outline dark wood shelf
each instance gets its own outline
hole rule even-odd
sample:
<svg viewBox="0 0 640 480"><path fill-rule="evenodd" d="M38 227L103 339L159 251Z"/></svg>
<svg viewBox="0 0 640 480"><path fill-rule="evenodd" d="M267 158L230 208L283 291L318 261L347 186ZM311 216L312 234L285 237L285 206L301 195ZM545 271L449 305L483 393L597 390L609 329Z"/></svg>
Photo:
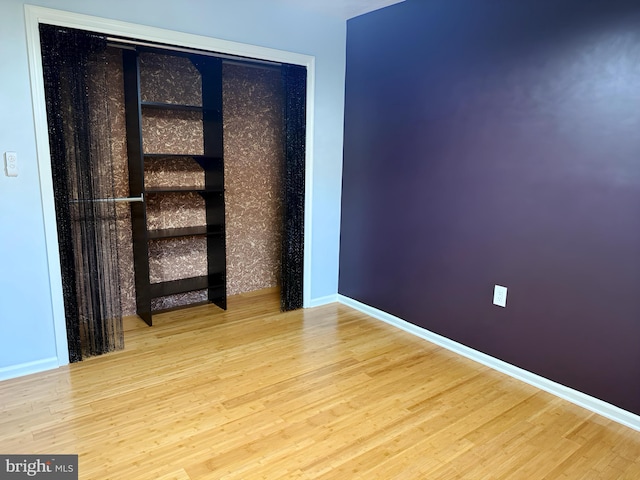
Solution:
<svg viewBox="0 0 640 480"><path fill-rule="evenodd" d="M152 310L153 315L159 314L178 311L183 309L187 307L192 308L190 307L209 305L212 303L208 300L206 301L196 302L190 303L187 305L178 305L173 307L157 309Z"/></svg>
<svg viewBox="0 0 640 480"><path fill-rule="evenodd" d="M211 236L223 234L223 226L196 226L194 227L189 227L175 228L151 230L148 231L148 238L151 240L175 238L190 236L204 236L202 235Z"/></svg>
<svg viewBox="0 0 640 480"><path fill-rule="evenodd" d="M208 276L201 276L171 281L149 284L150 294L151 298L155 298L200 290L206 289L209 287Z"/></svg>
<svg viewBox="0 0 640 480"><path fill-rule="evenodd" d="M152 325L152 316L157 312L152 307L152 299L193 291L207 290L207 300L226 310L226 266L224 184L224 171L222 83L222 59L194 54L184 55L159 49L145 49L137 48L123 51L123 59L129 183L131 195L181 194L187 200L186 193L198 193L205 202L192 202L193 206L204 211L207 225L180 228L147 230L147 204L142 202L131 204L136 296L136 312L148 325ZM140 95L140 50L165 55L185 56L198 71L194 80L199 80L202 86L202 105L173 103L170 95L157 101L144 101ZM206 238L206 276L150 284L150 240L178 238L189 236L200 236ZM145 153L143 146L143 115L158 117L160 113L173 122L186 117L198 117L202 129L203 142L201 154L176 153ZM197 163L202 170L204 185L145 186L145 168L151 162L169 162L173 159L183 159ZM194 166L185 163L185 170L192 171Z"/></svg>
<svg viewBox="0 0 640 480"><path fill-rule="evenodd" d="M148 108L160 110L166 110L189 111L202 112L204 107L197 105L193 105L172 103L156 102L141 101L140 105L144 108Z"/></svg>
<svg viewBox="0 0 640 480"><path fill-rule="evenodd" d="M213 189L199 186L169 186L165 187L155 187L145 188L145 194L168 193L178 193L193 192L203 194L210 194L223 193L225 189L217 188Z"/></svg>
<svg viewBox="0 0 640 480"><path fill-rule="evenodd" d="M146 159L160 159L164 158L168 159L191 158L197 161L220 161L224 160L221 157L205 155L187 154L158 153L144 153L143 156Z"/></svg>

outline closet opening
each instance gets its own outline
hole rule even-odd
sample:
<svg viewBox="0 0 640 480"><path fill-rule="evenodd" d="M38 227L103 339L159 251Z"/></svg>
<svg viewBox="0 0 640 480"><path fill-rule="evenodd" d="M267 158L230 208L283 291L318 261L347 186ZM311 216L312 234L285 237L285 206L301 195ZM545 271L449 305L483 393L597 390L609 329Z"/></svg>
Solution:
<svg viewBox="0 0 640 480"><path fill-rule="evenodd" d="M41 24L40 31L60 260L70 361L123 347L122 317L137 314L151 326L154 313L211 302L225 309L227 296L279 286L283 311L302 307L303 293L306 113L306 68L300 66L243 57Z"/></svg>

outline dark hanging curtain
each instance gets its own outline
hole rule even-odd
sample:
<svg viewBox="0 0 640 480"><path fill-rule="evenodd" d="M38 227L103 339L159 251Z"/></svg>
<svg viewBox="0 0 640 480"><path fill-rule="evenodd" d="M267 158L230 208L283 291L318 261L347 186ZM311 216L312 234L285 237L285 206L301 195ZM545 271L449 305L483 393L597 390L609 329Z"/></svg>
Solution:
<svg viewBox="0 0 640 480"><path fill-rule="evenodd" d="M70 360L76 362L87 356L97 355L123 348L123 335L118 272L118 250L116 230L116 206L114 199L114 181L107 88L109 76L105 39L97 35L77 30L46 25L40 25L40 31L55 202L62 275L62 280Z"/></svg>
<svg viewBox="0 0 640 480"><path fill-rule="evenodd" d="M303 307L304 240L305 161L306 127L306 68L294 65L282 65L282 76L285 96L284 108L285 162L283 184L284 188L283 201L284 228L282 254L281 291L281 310L287 311Z"/></svg>

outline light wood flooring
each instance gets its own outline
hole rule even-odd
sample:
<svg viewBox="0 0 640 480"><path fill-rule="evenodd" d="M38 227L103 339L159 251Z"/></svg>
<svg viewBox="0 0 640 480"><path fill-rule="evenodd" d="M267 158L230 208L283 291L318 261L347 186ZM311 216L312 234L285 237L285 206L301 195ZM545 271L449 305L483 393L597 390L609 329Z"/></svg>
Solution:
<svg viewBox="0 0 640 480"><path fill-rule="evenodd" d="M161 315L151 329L137 319L127 321L126 350L39 374L0 383L0 453L79 454L80 479L182 479L471 479L640 479L640 433L632 430L338 304L282 314L274 290L231 297L227 313L209 305Z"/></svg>

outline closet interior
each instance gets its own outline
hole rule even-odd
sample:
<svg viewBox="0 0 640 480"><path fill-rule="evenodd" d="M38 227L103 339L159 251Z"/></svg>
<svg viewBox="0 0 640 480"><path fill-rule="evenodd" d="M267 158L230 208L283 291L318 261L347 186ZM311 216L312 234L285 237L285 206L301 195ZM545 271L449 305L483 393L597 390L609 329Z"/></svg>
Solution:
<svg viewBox="0 0 640 480"><path fill-rule="evenodd" d="M228 296L268 288L279 287L282 311L302 308L304 263L304 229L307 71L305 67L237 57L176 46L155 44L41 23L40 30L52 176L69 358L73 361L123 348L123 317L136 315L152 326L155 313L210 302L226 310Z"/></svg>
<svg viewBox="0 0 640 480"><path fill-rule="evenodd" d="M280 69L225 61L217 57L145 47L127 47L109 46L108 53L113 72L109 101L118 108L112 108L112 156L116 162L116 196L142 197L145 201L118 206L119 259L123 315L138 315L151 326L153 314L170 309L212 302L225 309L227 296L279 285L282 237L282 185L284 166L283 126L283 89Z"/></svg>

